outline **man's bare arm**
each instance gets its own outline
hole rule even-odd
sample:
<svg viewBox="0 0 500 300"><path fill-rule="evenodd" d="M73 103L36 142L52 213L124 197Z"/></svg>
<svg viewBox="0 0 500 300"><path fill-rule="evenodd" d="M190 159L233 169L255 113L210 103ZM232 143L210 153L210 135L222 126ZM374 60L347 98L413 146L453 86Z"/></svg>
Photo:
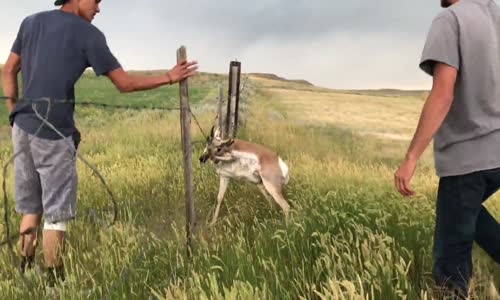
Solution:
<svg viewBox="0 0 500 300"><path fill-rule="evenodd" d="M414 195L415 192L410 188L410 183L415 171L417 161L431 141L437 131L443 122L450 109L454 95L454 89L458 71L454 67L441 63L436 63L434 67L433 88L423 108L417 128L404 160L399 167L394 176L395 184L398 190L402 195L409 196Z"/></svg>
<svg viewBox="0 0 500 300"><path fill-rule="evenodd" d="M443 122L450 109L454 95L454 89L457 75L457 71L454 67L441 63L436 63L434 67L433 86L430 94L423 108L417 128L407 153L406 158L409 159L418 160Z"/></svg>
<svg viewBox="0 0 500 300"><path fill-rule="evenodd" d="M179 81L194 75L197 68L197 62L187 62L182 64L178 64L171 70L164 74L155 76L133 75L128 73L121 68L116 69L105 74L113 83L117 87L119 91L124 93L152 89L167 84L171 84Z"/></svg>
<svg viewBox="0 0 500 300"><path fill-rule="evenodd" d="M18 97L18 85L17 76L21 68L21 57L15 53L11 52L3 68L2 73L2 85L4 96L11 98L7 99L6 103L8 111L10 112L14 109L15 102Z"/></svg>

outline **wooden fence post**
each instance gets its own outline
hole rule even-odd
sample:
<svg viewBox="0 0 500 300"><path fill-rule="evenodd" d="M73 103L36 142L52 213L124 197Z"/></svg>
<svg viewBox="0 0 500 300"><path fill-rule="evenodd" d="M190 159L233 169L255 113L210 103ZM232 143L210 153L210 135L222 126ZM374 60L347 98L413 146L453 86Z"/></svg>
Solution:
<svg viewBox="0 0 500 300"><path fill-rule="evenodd" d="M219 83L218 85L219 93L218 112L218 121L217 119L219 129L221 134L224 135L226 131L226 130L224 127L224 115L222 114L223 98L223 92L222 83Z"/></svg>
<svg viewBox="0 0 500 300"><path fill-rule="evenodd" d="M192 247L191 243L192 239L192 235L195 229L196 223L195 211L194 207L193 188L192 165L191 138L191 117L189 105L188 86L188 80L185 79L179 82L180 106L181 137L183 154L185 187L186 215L186 226L187 248L188 257L191 257L192 253ZM177 50L177 62L179 63L187 61L186 48L183 46Z"/></svg>
<svg viewBox="0 0 500 300"><path fill-rule="evenodd" d="M236 75L233 77L236 77L234 81L236 81L233 90L234 95L235 93L235 105L234 122L233 133L233 137L237 136L239 117L239 111L240 91L240 87L241 67L241 62L233 62L234 64L234 68L236 68Z"/></svg>
<svg viewBox="0 0 500 300"><path fill-rule="evenodd" d="M241 63L236 61L232 61L230 65L229 79L228 102L227 108L226 131L227 133L226 138L233 138L236 136L238 116L239 96L241 67Z"/></svg>

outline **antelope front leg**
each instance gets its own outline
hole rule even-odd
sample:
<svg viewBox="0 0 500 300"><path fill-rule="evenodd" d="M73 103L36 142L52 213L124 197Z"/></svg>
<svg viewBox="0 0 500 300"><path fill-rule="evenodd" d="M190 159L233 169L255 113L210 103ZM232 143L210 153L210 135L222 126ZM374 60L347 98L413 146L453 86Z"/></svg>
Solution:
<svg viewBox="0 0 500 300"><path fill-rule="evenodd" d="M213 226L216 222L219 212L222 201L227 188L229 182L229 178L227 177L221 176L220 179L219 193L218 193L216 210L215 210L212 222L211 221L210 226Z"/></svg>

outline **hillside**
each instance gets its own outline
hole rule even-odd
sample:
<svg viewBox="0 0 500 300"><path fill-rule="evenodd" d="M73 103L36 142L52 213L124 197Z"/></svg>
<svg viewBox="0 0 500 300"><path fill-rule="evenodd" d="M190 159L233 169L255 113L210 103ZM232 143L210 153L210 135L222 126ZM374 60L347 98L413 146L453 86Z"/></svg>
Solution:
<svg viewBox="0 0 500 300"><path fill-rule="evenodd" d="M162 107L166 110L106 109L76 105L76 123L83 135L79 153L99 170L117 199L119 215L117 223L109 229L106 225L112 217L112 203L99 179L82 162L78 162L78 203L76 220L70 222L65 260L66 281L55 289L51 298L72 299L358 299L410 300L436 298L429 274L432 267L432 240L434 229L434 210L438 179L434 173L431 148L425 152L412 183L418 195L410 199L400 197L393 185L394 172L404 155L423 104L423 92L385 90L375 91L341 91L312 86L308 83L244 74L245 85L238 138L261 144L279 154L290 170L290 180L283 193L292 209L287 219L275 202L268 202L254 184L231 179L216 226L208 227L217 201L220 180L211 164L201 165L197 160L204 150L206 139L197 124L207 133L213 125L217 109L218 83L222 81L226 93L226 75L203 73L188 82L191 108L196 119L192 124L193 181L197 227L193 242L193 255L188 258L186 249L183 156L181 152L178 85L129 94L119 94L107 78L85 74L76 87L78 99L113 104ZM4 246L0 251L0 293L4 299L44 299L43 275L36 271L21 277L8 249ZM482 252L474 251L474 292L477 299L495 299L495 287L500 288L500 268ZM11 231L16 229L20 218L13 210L13 177L11 166L6 179ZM13 154L10 139L0 139L0 165L7 163ZM495 196L485 204L496 218L500 217L500 198ZM36 259L36 267L42 268L42 255L40 247ZM0 226L1 240L5 235L5 226Z"/></svg>
<svg viewBox="0 0 500 300"><path fill-rule="evenodd" d="M293 83L296 83L308 86L313 86L313 84L305 80L301 79L294 80L286 79L282 77L280 77L274 74L266 73L249 73L246 75L253 77L261 78L271 80L277 81L281 81Z"/></svg>

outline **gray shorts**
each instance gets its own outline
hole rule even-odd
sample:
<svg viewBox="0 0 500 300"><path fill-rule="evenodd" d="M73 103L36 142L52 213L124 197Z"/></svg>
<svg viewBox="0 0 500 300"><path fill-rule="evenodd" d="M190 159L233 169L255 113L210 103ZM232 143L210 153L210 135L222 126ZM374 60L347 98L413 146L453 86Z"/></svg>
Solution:
<svg viewBox="0 0 500 300"><path fill-rule="evenodd" d="M23 214L43 214L46 222L51 223L69 220L75 218L76 206L77 176L76 169L76 159L75 152L68 143L73 141L71 136L61 140L50 140L39 138L27 133L14 124L12 131L12 137L14 153L21 151L14 161L14 194L16 211Z"/></svg>

